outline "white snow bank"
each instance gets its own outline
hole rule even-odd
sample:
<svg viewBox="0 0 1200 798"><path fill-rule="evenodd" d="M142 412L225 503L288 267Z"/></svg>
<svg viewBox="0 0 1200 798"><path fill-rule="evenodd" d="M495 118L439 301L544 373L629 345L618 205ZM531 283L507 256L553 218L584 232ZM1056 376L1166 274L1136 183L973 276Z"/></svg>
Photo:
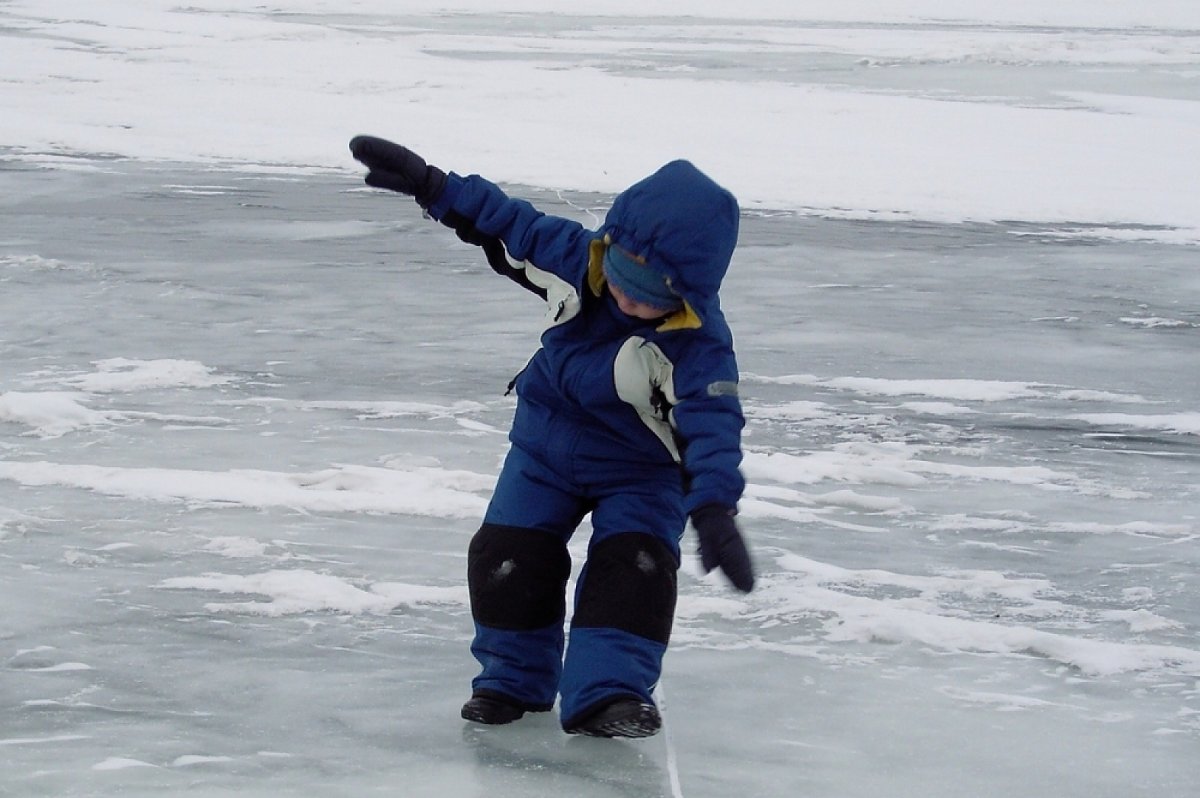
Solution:
<svg viewBox="0 0 1200 798"><path fill-rule="evenodd" d="M1041 103L1021 101L1025 73L986 73L976 96L938 96L937 90L873 91L869 73L858 88L808 83L760 66L764 53L801 67L805 58L837 56L859 72L899 66L928 70L1052 65L1056 68L1193 69L1200 60L1193 32L1200 24L1196 3L1032 3L833 3L615 2L587 8L577 22L556 2L418 2L292 3L285 12L204 0L182 5L167 0L125 4L28 0L6 6L5 77L0 89L5 125L0 144L38 160L99 153L138 158L361 172L346 152L347 138L362 131L399 139L444 168L545 187L617 192L670 158L689 157L736 193L745 205L851 217L1041 221L1119 236L1200 242L1200 160L1193 157L1200 132L1200 101L1101 94L1051 79ZM735 68L698 75L717 53ZM555 26L529 25L520 13L553 15ZM660 59L673 52L685 60L678 64Z"/></svg>

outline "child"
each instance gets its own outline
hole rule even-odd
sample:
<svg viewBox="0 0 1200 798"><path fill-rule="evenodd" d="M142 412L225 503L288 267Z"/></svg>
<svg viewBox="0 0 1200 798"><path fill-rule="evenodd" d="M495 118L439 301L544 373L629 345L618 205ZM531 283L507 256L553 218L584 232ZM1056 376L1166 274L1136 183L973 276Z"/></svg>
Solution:
<svg viewBox="0 0 1200 798"><path fill-rule="evenodd" d="M350 142L351 154L368 168L367 184L413 196L429 216L454 229L463 240L483 246L493 267L546 299L549 307L541 348L514 381L518 398L509 449L486 515L468 550L468 580L475 635L471 650L483 667L461 717L482 724L508 724L528 712L549 711L559 693L562 726L567 733L609 737L645 737L658 732L662 721L650 695L658 679L673 620L681 536L690 515L705 572L718 566L738 590L749 592L755 583L751 561L733 516L742 491L740 434L744 421L737 395L738 374L731 336L719 306L718 291L736 243L739 209L733 196L684 160L673 161L617 196L600 230L594 232L571 220L544 214L477 175L446 174L399 144L360 135ZM593 533L578 581L568 647L564 644L565 592L571 565L566 544L586 514L592 514ZM521 264L508 263L504 250Z"/></svg>

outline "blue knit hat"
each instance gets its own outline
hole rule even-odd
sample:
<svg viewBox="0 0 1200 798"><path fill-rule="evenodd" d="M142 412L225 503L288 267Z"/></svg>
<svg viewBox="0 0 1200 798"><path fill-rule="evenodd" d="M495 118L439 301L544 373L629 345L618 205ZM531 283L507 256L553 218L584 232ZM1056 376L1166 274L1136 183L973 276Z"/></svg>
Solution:
<svg viewBox="0 0 1200 798"><path fill-rule="evenodd" d="M622 292L635 301L660 309L669 311L679 309L683 303L682 299L669 288L663 275L647 264L639 262L615 246L609 245L605 253L604 262L605 275Z"/></svg>

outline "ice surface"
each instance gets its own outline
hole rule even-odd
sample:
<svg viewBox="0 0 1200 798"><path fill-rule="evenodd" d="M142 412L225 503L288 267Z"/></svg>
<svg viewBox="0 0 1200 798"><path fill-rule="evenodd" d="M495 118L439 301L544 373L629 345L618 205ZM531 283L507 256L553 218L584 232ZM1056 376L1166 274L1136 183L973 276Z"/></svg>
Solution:
<svg viewBox="0 0 1200 798"><path fill-rule="evenodd" d="M746 376L748 496L741 510L762 570L761 588L742 598L686 562L676 635L664 681L669 737L634 745L565 739L547 716L507 729L466 728L455 716L471 675L463 554L503 453L511 403L502 390L535 344L538 304L492 276L480 259L400 200L359 189L355 175L285 179L225 174L229 192L197 194L176 187L213 182L211 173L116 164L90 174L8 164L1 275L6 336L0 358L0 597L4 602L4 776L14 794L161 794L166 791L256 794L577 795L898 794L1184 795L1197 775L1197 506L1199 358L1191 330L1120 324L1131 306L1188 317L1189 247L1010 236L1005 229L919 226L749 215L725 297ZM604 205L606 198L525 190L554 213ZM355 236L287 236L308 224L359 226Z"/></svg>
<svg viewBox="0 0 1200 798"><path fill-rule="evenodd" d="M348 36L414 59L346 89L351 70L333 72L329 92L393 102L403 80L430 102L442 92L482 99L478 80L535 44L538 87L630 85L631 97L658 98L647 84L785 98L836 91L873 141L900 135L878 99L924 119L987 107L1018 121L1047 101L1080 133L1027 141L1030 166L1131 123L1121 148L1146 131L1195 131L1196 23L1193 5L961 4L961 17L933 20L942 4L821 4L763 3L761 16L711 3L649 19L621 1L606 18L545 17L545 4L453 4L463 15L389 15L379 3L311 3L283 12L218 11L216 6L8 3L0 13L5 119L0 141L0 674L0 795L14 795L797 796L1186 796L1196 789L1200 732L1200 309L1196 246L1172 244L1196 226L1193 162L1157 172L1146 158L1179 158L1183 146L1134 149L1110 187L1085 174L1079 198L1058 172L1014 171L989 217L969 175L891 168L887 195L835 147L813 181L770 181L713 137L687 140L754 198L723 296L743 367L748 488L741 515L761 569L760 589L741 597L687 558L662 692L667 734L637 744L567 738L547 714L499 730L468 726L456 717L472 676L464 553L503 456L513 402L503 389L535 347L541 308L405 200L363 188L343 149L360 120L378 132L417 129L406 104L313 112L327 91L295 52L353 54ZM661 155L657 143L568 130L572 145L504 151L531 128L494 136L443 106L422 135L547 209L592 224L621 185ZM183 119L164 75L177 73L235 103ZM1124 117L1051 101L1055 87L1108 94L1119 83ZM504 98L510 118L576 111L573 93ZM1002 135L967 141L958 127L923 145L978 164ZM765 104L740 118L752 150L795 120ZM637 50L644 62L585 62L572 45L598 37ZM838 70L851 51L900 61L885 71ZM753 94L778 69L798 94ZM86 76L95 92L66 103L59 89ZM1186 200L1169 213L1142 201L1157 190ZM274 75L285 97L261 103L262 80ZM138 120L137 131L104 127L108 113ZM741 16L754 43L741 44L728 18ZM812 61L796 43L800 33L820 41ZM287 135L259 138L271 112Z"/></svg>

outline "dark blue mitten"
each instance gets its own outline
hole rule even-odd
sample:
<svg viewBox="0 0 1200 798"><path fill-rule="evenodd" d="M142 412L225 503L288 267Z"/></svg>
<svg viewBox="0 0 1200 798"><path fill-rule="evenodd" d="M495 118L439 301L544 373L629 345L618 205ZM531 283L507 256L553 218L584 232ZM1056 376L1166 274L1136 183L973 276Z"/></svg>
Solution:
<svg viewBox="0 0 1200 798"><path fill-rule="evenodd" d="M364 181L369 185L412 196L424 208L428 208L440 197L446 182L446 173L427 163L414 152L396 143L377 137L361 135L353 138L349 145L353 157L365 165L369 170Z"/></svg>
<svg viewBox="0 0 1200 798"><path fill-rule="evenodd" d="M755 580L753 567L748 549L734 519L734 510L713 503L700 508L692 513L691 518L699 538L699 552L705 573L719 567L734 586L742 592L751 592Z"/></svg>

